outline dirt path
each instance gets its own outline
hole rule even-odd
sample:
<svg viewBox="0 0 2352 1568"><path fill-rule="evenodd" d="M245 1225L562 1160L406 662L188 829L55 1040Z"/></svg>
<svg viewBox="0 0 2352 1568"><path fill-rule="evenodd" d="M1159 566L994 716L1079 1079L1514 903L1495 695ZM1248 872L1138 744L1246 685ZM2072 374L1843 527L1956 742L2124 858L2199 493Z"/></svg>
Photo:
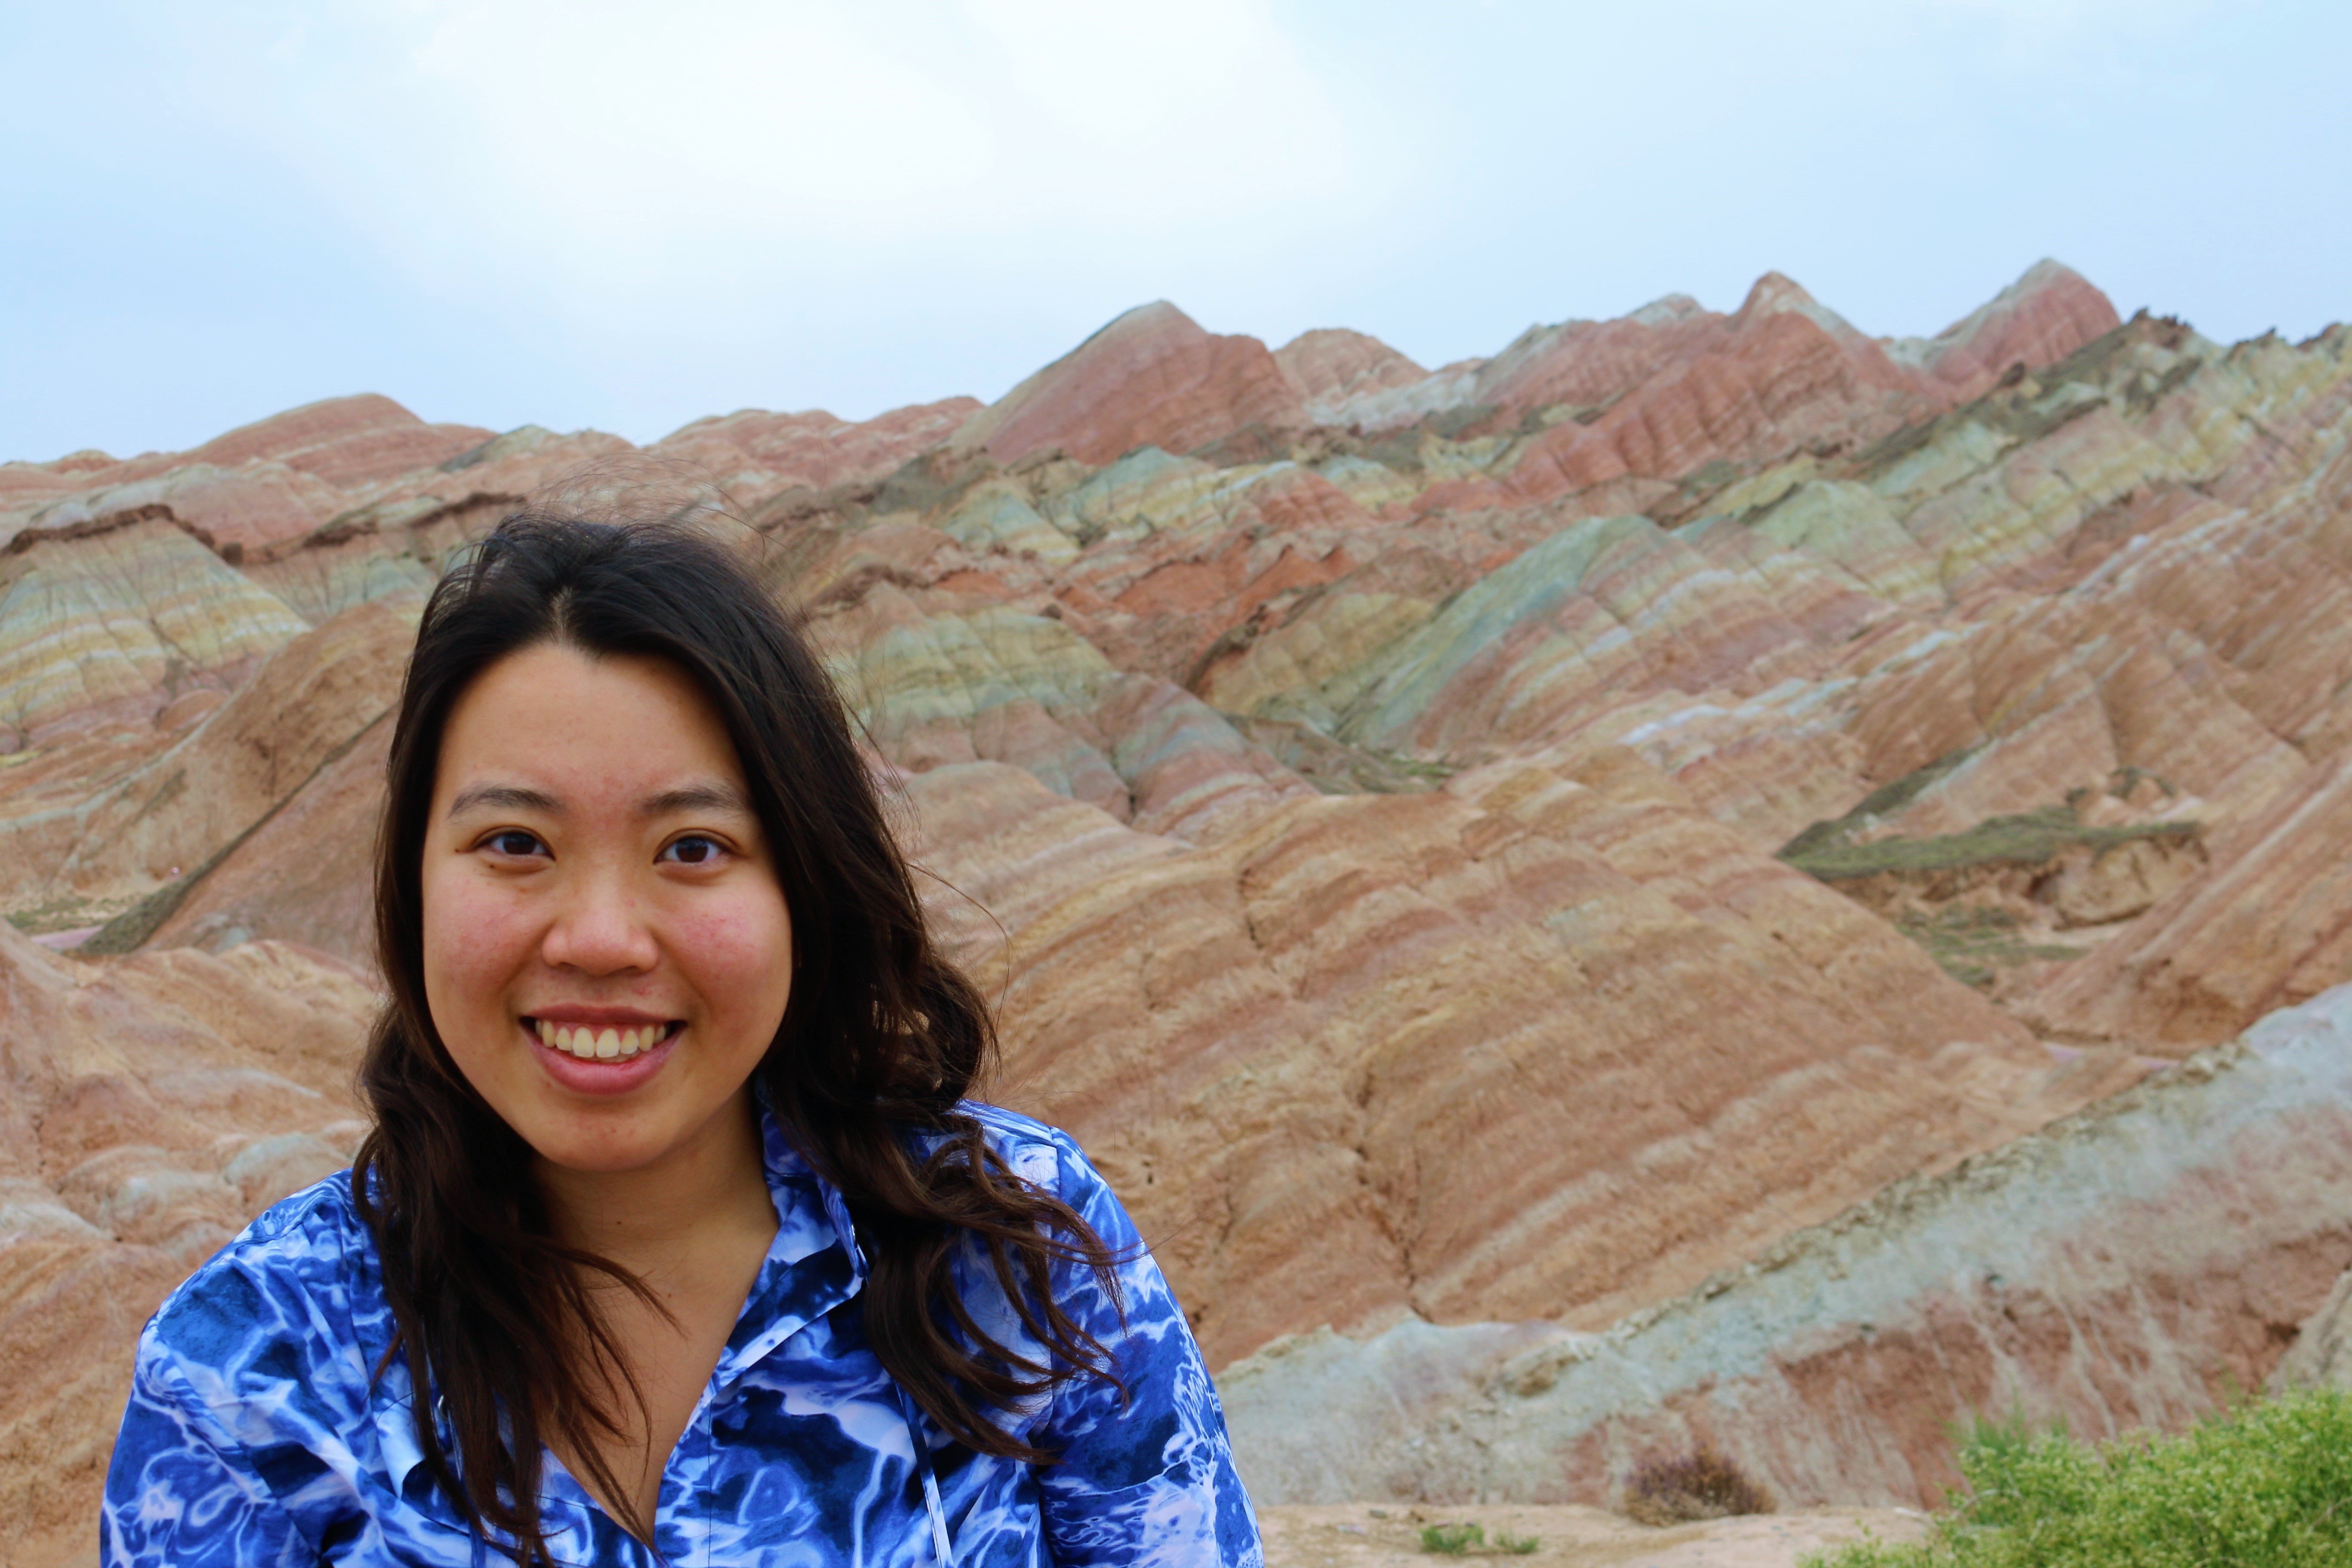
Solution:
<svg viewBox="0 0 2352 1568"><path fill-rule="evenodd" d="M1278 1505L1259 1510L1269 1568L1431 1568L1455 1559L1424 1553L1419 1542L1423 1524L1477 1522L1491 1541L1503 1532L1538 1539L1539 1548L1521 1557L1490 1550L1458 1560L1483 1568L1524 1563L1530 1568L1794 1568L1804 1553L1861 1539L1865 1530L1884 1541L1914 1542L1925 1532L1924 1516L1905 1510L1819 1510L1727 1520L1665 1529L1648 1529L1601 1510L1576 1506L1485 1506L1443 1509L1426 1505Z"/></svg>

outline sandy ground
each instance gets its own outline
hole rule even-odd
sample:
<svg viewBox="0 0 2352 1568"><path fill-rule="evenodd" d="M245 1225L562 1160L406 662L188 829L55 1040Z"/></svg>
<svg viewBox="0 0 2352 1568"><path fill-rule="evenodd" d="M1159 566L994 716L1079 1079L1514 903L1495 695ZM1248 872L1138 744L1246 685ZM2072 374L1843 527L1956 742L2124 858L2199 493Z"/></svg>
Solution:
<svg viewBox="0 0 2352 1568"><path fill-rule="evenodd" d="M1268 1568L1432 1568L1454 1559L1424 1553L1418 1536L1423 1524L1477 1522L1491 1541L1501 1532L1538 1538L1540 1548L1525 1556L1474 1552L1459 1561L1486 1568L1523 1563L1530 1568L1794 1568L1805 1553L1861 1539L1865 1530L1885 1542L1915 1542L1925 1533L1925 1516L1905 1510L1816 1510L1740 1518L1663 1529L1646 1528L1603 1510L1580 1506L1494 1506L1355 1505L1277 1506L1259 1509Z"/></svg>

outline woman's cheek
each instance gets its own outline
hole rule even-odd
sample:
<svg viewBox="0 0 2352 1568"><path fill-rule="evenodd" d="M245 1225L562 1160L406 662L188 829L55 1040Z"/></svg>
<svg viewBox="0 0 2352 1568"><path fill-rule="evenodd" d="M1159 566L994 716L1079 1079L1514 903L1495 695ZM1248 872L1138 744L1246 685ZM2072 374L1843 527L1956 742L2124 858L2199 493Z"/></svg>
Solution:
<svg viewBox="0 0 2352 1568"><path fill-rule="evenodd" d="M673 925L679 964L706 1004L720 1014L753 1009L781 1011L791 973L791 930L780 899L749 892L742 896L698 901L699 906L682 912Z"/></svg>
<svg viewBox="0 0 2352 1568"><path fill-rule="evenodd" d="M455 877L425 890L424 928L427 935L428 991L435 994L436 1022L446 1039L456 1028L481 1026L484 1019L496 1016L502 1035L507 989L523 965L532 942L521 910L511 897L499 898L495 890L467 887L467 879ZM438 1015L445 1005L457 1016L445 1021Z"/></svg>

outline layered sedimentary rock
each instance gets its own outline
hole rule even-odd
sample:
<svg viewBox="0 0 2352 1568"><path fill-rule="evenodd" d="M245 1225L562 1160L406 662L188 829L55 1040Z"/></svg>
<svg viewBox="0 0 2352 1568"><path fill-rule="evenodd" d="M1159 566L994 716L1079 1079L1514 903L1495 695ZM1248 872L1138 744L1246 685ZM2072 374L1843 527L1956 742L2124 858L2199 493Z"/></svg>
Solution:
<svg viewBox="0 0 2352 1568"><path fill-rule="evenodd" d="M114 511L180 497L184 511L202 522L207 505L227 516L236 503L189 499L217 489L263 497L273 518L305 510L322 521L351 491L451 459L491 437L489 430L454 425L427 425L390 399L371 395L313 403L233 430L188 453L151 453L121 461L93 449L47 463L12 462L0 466L0 541L27 527L58 529Z"/></svg>
<svg viewBox="0 0 2352 1568"><path fill-rule="evenodd" d="M752 506L794 486L813 489L882 478L951 435L983 406L975 399L958 397L895 410L866 422L844 421L824 411L783 415L754 410L696 420L663 439L651 449L666 460L688 466L719 485L737 506Z"/></svg>
<svg viewBox="0 0 2352 1568"><path fill-rule="evenodd" d="M1990 301L1933 338L1895 340L1883 345L1897 363L1914 366L1968 397L1981 394L2014 364L2036 365L2053 362L2114 327L2117 321L2110 301L2095 286L2058 262L2043 259Z"/></svg>
<svg viewBox="0 0 2352 1568"><path fill-rule="evenodd" d="M2347 1268L2320 1307L2298 1326L2293 1344L2273 1370L2267 1386L2270 1390L2313 1386L2352 1389L2352 1268Z"/></svg>
<svg viewBox="0 0 2352 1568"><path fill-rule="evenodd" d="M1139 445L1184 452L1256 424L1289 430L1307 423L1298 387L1257 339L1208 334L1178 308L1162 300L1128 311L969 421L954 438L960 447L982 449L1006 464L1036 451L1056 447L1083 462L1102 464Z"/></svg>
<svg viewBox="0 0 2352 1568"><path fill-rule="evenodd" d="M46 812L26 811L0 823L0 843L22 895L47 904L84 900L107 906L175 882L236 844L389 713L397 698L418 601L413 596L364 603L277 647L238 690L187 729L184 736L152 759L78 800Z"/></svg>
<svg viewBox="0 0 2352 1568"><path fill-rule="evenodd" d="M426 425L389 398L371 395L328 400L280 414L227 433L188 455L195 462L230 467L257 460L274 460L344 489L384 480L451 459L493 435L489 430L454 425Z"/></svg>
<svg viewBox="0 0 2352 1568"><path fill-rule="evenodd" d="M1425 794L1286 800L1211 847L1150 841L998 764L939 767L907 781L925 865L971 967L1002 994L1013 1099L1077 1131L1124 1193L1171 1271L1214 1361L1318 1322L1371 1328L1409 1311L1444 1320L1555 1314L1594 1322L1688 1285L1793 1225L1828 1216L1901 1173L1992 1145L2114 1083L2098 1068L2062 1068L2008 1020L1850 901L1738 843L1632 754L1612 749L1554 767L1507 763ZM952 907L966 896L991 910L1003 930ZM1087 846L1081 854L1044 850L1054 837Z"/></svg>
<svg viewBox="0 0 2352 1568"><path fill-rule="evenodd" d="M1595 1334L1535 1321L1439 1327L1416 1319L1360 1343L1326 1332L1284 1342L1226 1371L1221 1385L1253 1489L1271 1502L1365 1498L1605 1502L1643 1454L1709 1441L1790 1502L1933 1502L1959 1479L1951 1461L1950 1426L1994 1411L2098 1437L2186 1423L2263 1384L2308 1317L2316 1331L2286 1369L2290 1380L2338 1376L2342 1274L2352 1258L2352 988L2294 1008L2105 1104L1938 1177L1907 1180L1830 1225L1792 1234L1761 1258Z"/></svg>
<svg viewBox="0 0 2352 1568"><path fill-rule="evenodd" d="M694 422L642 454L614 436L428 425L380 397L313 405L186 452L0 467L0 900L20 926L82 958L7 951L78 995L168 971L243 1006L239 965L300 964L365 991L369 858L391 705L417 605L457 550L532 500L599 515L727 510L726 534L807 624L862 721L944 932L1003 1005L1006 1100L1076 1129L1138 1213L1220 1365L1328 1325L1453 1400L1519 1348L1635 1320L1909 1178L1950 1170L2352 976L2336 889L2352 668L2352 331L2219 346L2161 317L2120 321L2096 289L2049 263L1933 340L1874 339L1777 274L1727 314L1673 295L1621 321L1537 326L1494 355L1428 371L1367 335L1327 329L1273 351L1153 304L1125 315L991 405L954 397L864 420L749 411ZM1917 1496L1932 1483L1927 1405L1904 1404L1895 1366L1820 1348L1767 1312L1752 1342L1804 1373L1756 1406L1796 1416L1856 1399L1870 1460L1752 1450L1803 1495ZM2203 1309L2131 1341L2179 1349L2161 1373L2099 1372L2103 1416L2185 1415L2212 1366L2261 1374L2227 1313ZM1643 1373L1588 1387L1595 1431L1666 1434L1736 1416ZM2131 1263L2065 1309L2105 1334ZM219 1036L268 1073L278 1014ZM2313 1311L2299 1260L2263 1310ZM2099 1187L2102 1204L2173 1176L2150 1164Z"/></svg>
<svg viewBox="0 0 2352 1568"><path fill-rule="evenodd" d="M247 942L219 957L179 947L100 963L56 956L3 924L0 931L0 1555L16 1563L85 1562L93 1550L93 1505L129 1387L129 1346L160 1298L267 1204L347 1163L362 1128L348 1092L352 1065L375 994L358 972L290 943Z"/></svg>
<svg viewBox="0 0 2352 1568"><path fill-rule="evenodd" d="M2339 756L2315 776L2223 841L2221 865L2178 888L2121 936L2054 979L2034 1004L2032 1016L2049 1030L2104 1038L2127 1035L2156 1041L2199 1041L2227 1023L2304 1001L2352 972L2352 866L2343 850L2352 840L2352 758Z"/></svg>
<svg viewBox="0 0 2352 1568"><path fill-rule="evenodd" d="M1301 335L1275 354L1277 363L1297 386L1318 423L1346 423L1345 414L1353 399L1427 382L1431 374L1413 361L1374 337L1343 329L1318 329Z"/></svg>

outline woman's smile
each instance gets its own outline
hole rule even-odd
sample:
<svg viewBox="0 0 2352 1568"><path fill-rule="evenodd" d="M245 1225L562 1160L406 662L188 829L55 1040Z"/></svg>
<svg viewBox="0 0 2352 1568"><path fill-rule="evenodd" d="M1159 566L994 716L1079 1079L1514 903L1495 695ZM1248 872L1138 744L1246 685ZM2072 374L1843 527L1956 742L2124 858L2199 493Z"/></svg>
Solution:
<svg viewBox="0 0 2352 1568"><path fill-rule="evenodd" d="M611 1008L551 1007L520 1018L523 1047L555 1084L574 1093L595 1096L630 1094L659 1074L678 1047L688 1026L683 1019L611 1018Z"/></svg>
<svg viewBox="0 0 2352 1568"><path fill-rule="evenodd" d="M582 1061L627 1061L669 1038L676 1025L663 1024L597 1027L584 1024L577 1028L541 1018L524 1018L525 1027L535 1031L542 1045Z"/></svg>

